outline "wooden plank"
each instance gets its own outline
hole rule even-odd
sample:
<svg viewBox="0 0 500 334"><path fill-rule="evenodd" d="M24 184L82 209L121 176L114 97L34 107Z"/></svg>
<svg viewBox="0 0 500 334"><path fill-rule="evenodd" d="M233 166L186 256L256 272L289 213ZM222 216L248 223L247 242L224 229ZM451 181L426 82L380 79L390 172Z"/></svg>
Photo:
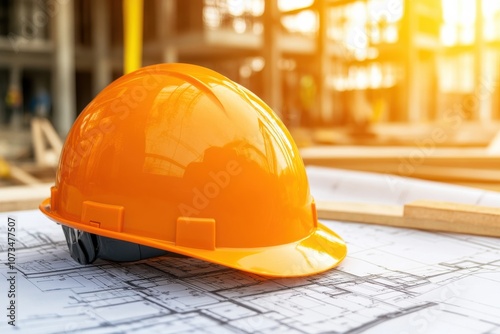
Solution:
<svg viewBox="0 0 500 334"><path fill-rule="evenodd" d="M30 174L43 182L49 182L54 180L56 175L57 170L57 166L47 166L49 165L40 166L33 162L25 162L21 163L16 163L16 166L20 168L25 172Z"/></svg>
<svg viewBox="0 0 500 334"><path fill-rule="evenodd" d="M485 147L490 144L493 138L500 128L500 123L492 121L487 123L481 122L462 122L459 127L455 124L447 124L442 122L414 124L404 123L375 123L370 125L370 130L374 135L370 137L361 137L353 133L353 129L349 127L323 128L316 128L311 131L311 137L317 144L352 145L377 146L415 146L421 143L431 142L436 147Z"/></svg>
<svg viewBox="0 0 500 334"><path fill-rule="evenodd" d="M494 157L500 159L500 155L488 154L484 148L441 148L433 146L387 146L381 147L359 146L312 146L300 150L301 154L303 158L344 159L403 159L405 158L417 160L426 159L444 159L485 158Z"/></svg>
<svg viewBox="0 0 500 334"><path fill-rule="evenodd" d="M0 212L23 210L29 210L38 208L38 205L46 198L50 197L50 188L54 183L45 183L29 186L20 186L4 187L0 188Z"/></svg>
<svg viewBox="0 0 500 334"><path fill-rule="evenodd" d="M23 184L32 185L41 183L40 180L39 180L28 173L24 171L21 168L11 165L9 167L9 177L16 181Z"/></svg>
<svg viewBox="0 0 500 334"><path fill-rule="evenodd" d="M412 163L408 161L388 161L384 159L350 160L352 159L335 159L330 161L326 159L315 160L305 159L304 161L306 165L312 165L339 168L360 170L391 173L403 176L410 176L414 170L422 167L455 168L477 170L498 170L498 166L500 166L500 159L490 159L482 161L474 161L467 159L456 160L454 165L449 162L444 164L434 161L426 161L419 163Z"/></svg>
<svg viewBox="0 0 500 334"><path fill-rule="evenodd" d="M34 117L31 122L32 139L34 150L35 159L38 165L42 166L47 165L49 166L57 164L58 157L64 144L49 121L46 118Z"/></svg>
<svg viewBox="0 0 500 334"><path fill-rule="evenodd" d="M500 164L500 154L487 154L486 149L449 149L440 149L436 148L427 150L423 148L409 147L364 147L354 146L332 147L316 147L301 148L300 153L306 165L314 165L343 168L352 168L346 166L360 166L366 168L361 170L367 170L374 164L382 164L391 165L395 168L410 168L416 166L437 166L459 168L484 168L497 169Z"/></svg>
<svg viewBox="0 0 500 334"><path fill-rule="evenodd" d="M404 217L407 224L414 225L411 227L427 230L449 231L450 232L480 235L484 235L500 237L500 208L496 208L454 203L420 200L408 204L404 206Z"/></svg>
<svg viewBox="0 0 500 334"><path fill-rule="evenodd" d="M48 119L44 118L40 119L41 123L42 130L46 137L48 142L53 150L59 155L59 154L63 147L63 143L61 139Z"/></svg>
<svg viewBox="0 0 500 334"><path fill-rule="evenodd" d="M437 166L413 165L382 163L377 162L361 164L351 164L344 162L338 162L334 167L339 168L362 171L396 175L410 177L415 177L430 180L435 180L449 182L474 182L478 183L483 182L491 182L493 183L500 182L500 170L496 169L482 168L468 168Z"/></svg>
<svg viewBox="0 0 500 334"><path fill-rule="evenodd" d="M34 117L31 121L32 143L33 143L35 160L36 160L37 164L41 165L45 165L45 150L44 145L45 147L44 140L42 130L42 126L40 120L40 118Z"/></svg>
<svg viewBox="0 0 500 334"><path fill-rule="evenodd" d="M489 155L499 155L500 153L500 130L492 140L488 146L487 151Z"/></svg>
<svg viewBox="0 0 500 334"><path fill-rule="evenodd" d="M320 202L316 203L319 219L326 219L383 225L437 231L500 237L500 208L493 208L453 203L426 201L415 201L403 207L371 204Z"/></svg>
<svg viewBox="0 0 500 334"><path fill-rule="evenodd" d="M383 205L359 203L335 202L326 202L320 201L316 203L317 214L320 219L328 219L373 224L393 226L399 227L404 225L403 214L403 207L395 205Z"/></svg>

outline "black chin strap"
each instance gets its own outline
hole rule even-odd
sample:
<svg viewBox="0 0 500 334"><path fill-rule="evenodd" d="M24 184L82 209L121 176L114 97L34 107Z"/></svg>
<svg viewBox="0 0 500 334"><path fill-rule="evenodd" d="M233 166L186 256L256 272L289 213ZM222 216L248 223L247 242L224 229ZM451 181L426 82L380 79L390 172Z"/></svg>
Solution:
<svg viewBox="0 0 500 334"><path fill-rule="evenodd" d="M178 254L168 252L163 250L129 242L105 237L78 230L73 228L62 225L70 253L72 258L81 264L88 264L93 263L98 257L105 260L125 262L126 261L135 261L168 254L178 256Z"/></svg>

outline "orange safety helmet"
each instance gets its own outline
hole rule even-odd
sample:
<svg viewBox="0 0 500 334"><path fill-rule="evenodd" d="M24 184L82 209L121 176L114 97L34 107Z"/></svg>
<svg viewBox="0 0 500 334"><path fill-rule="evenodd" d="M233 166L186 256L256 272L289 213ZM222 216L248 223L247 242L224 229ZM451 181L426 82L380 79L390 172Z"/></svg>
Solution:
<svg viewBox="0 0 500 334"><path fill-rule="evenodd" d="M335 267L346 256L346 245L340 237L317 221L315 205L310 193L305 169L297 148L285 126L266 104L248 90L212 70L190 64L160 64L146 67L123 76L106 87L83 111L70 130L62 151L55 184L51 189L51 197L40 205L41 212L62 225L72 257L81 263L91 263L97 258L130 261L157 255L164 251L174 252L257 274L282 277L311 275Z"/></svg>

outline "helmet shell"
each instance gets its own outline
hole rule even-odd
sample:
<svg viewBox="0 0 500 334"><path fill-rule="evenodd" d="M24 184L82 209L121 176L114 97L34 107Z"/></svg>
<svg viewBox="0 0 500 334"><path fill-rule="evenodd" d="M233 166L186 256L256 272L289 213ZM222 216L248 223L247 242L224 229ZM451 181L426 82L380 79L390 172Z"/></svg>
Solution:
<svg viewBox="0 0 500 334"><path fill-rule="evenodd" d="M40 207L51 218L65 225L96 234L165 249L246 270L266 274L261 270L249 270L237 264L237 260L222 261L213 254L225 249L233 254L236 250L277 247L298 242L315 234L318 229L315 209L303 163L296 146L285 126L269 107L250 91L212 70L189 64L162 64L147 67L123 76L104 89L80 114L69 133L63 148L51 199ZM345 245L338 236L328 230L341 254L335 255L335 264L345 256ZM201 256L200 252L212 252L209 256Z"/></svg>

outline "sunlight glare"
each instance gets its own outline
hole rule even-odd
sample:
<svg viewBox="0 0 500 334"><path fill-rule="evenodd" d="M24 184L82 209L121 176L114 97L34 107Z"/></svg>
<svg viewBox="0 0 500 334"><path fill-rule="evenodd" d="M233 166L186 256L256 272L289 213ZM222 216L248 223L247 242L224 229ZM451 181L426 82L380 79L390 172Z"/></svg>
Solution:
<svg viewBox="0 0 500 334"><path fill-rule="evenodd" d="M305 10L293 15L289 15L282 17L282 24L288 31L293 33L296 32L306 34L314 33L317 29L317 16L315 12L311 10Z"/></svg>
<svg viewBox="0 0 500 334"><path fill-rule="evenodd" d="M245 9L245 5L244 0L227 0L227 6L229 14L233 16L240 16L243 14Z"/></svg>
<svg viewBox="0 0 500 334"><path fill-rule="evenodd" d="M304 8L311 6L314 2L314 0L291 0L293 1L287 0L278 0L278 6L279 10L283 12Z"/></svg>

